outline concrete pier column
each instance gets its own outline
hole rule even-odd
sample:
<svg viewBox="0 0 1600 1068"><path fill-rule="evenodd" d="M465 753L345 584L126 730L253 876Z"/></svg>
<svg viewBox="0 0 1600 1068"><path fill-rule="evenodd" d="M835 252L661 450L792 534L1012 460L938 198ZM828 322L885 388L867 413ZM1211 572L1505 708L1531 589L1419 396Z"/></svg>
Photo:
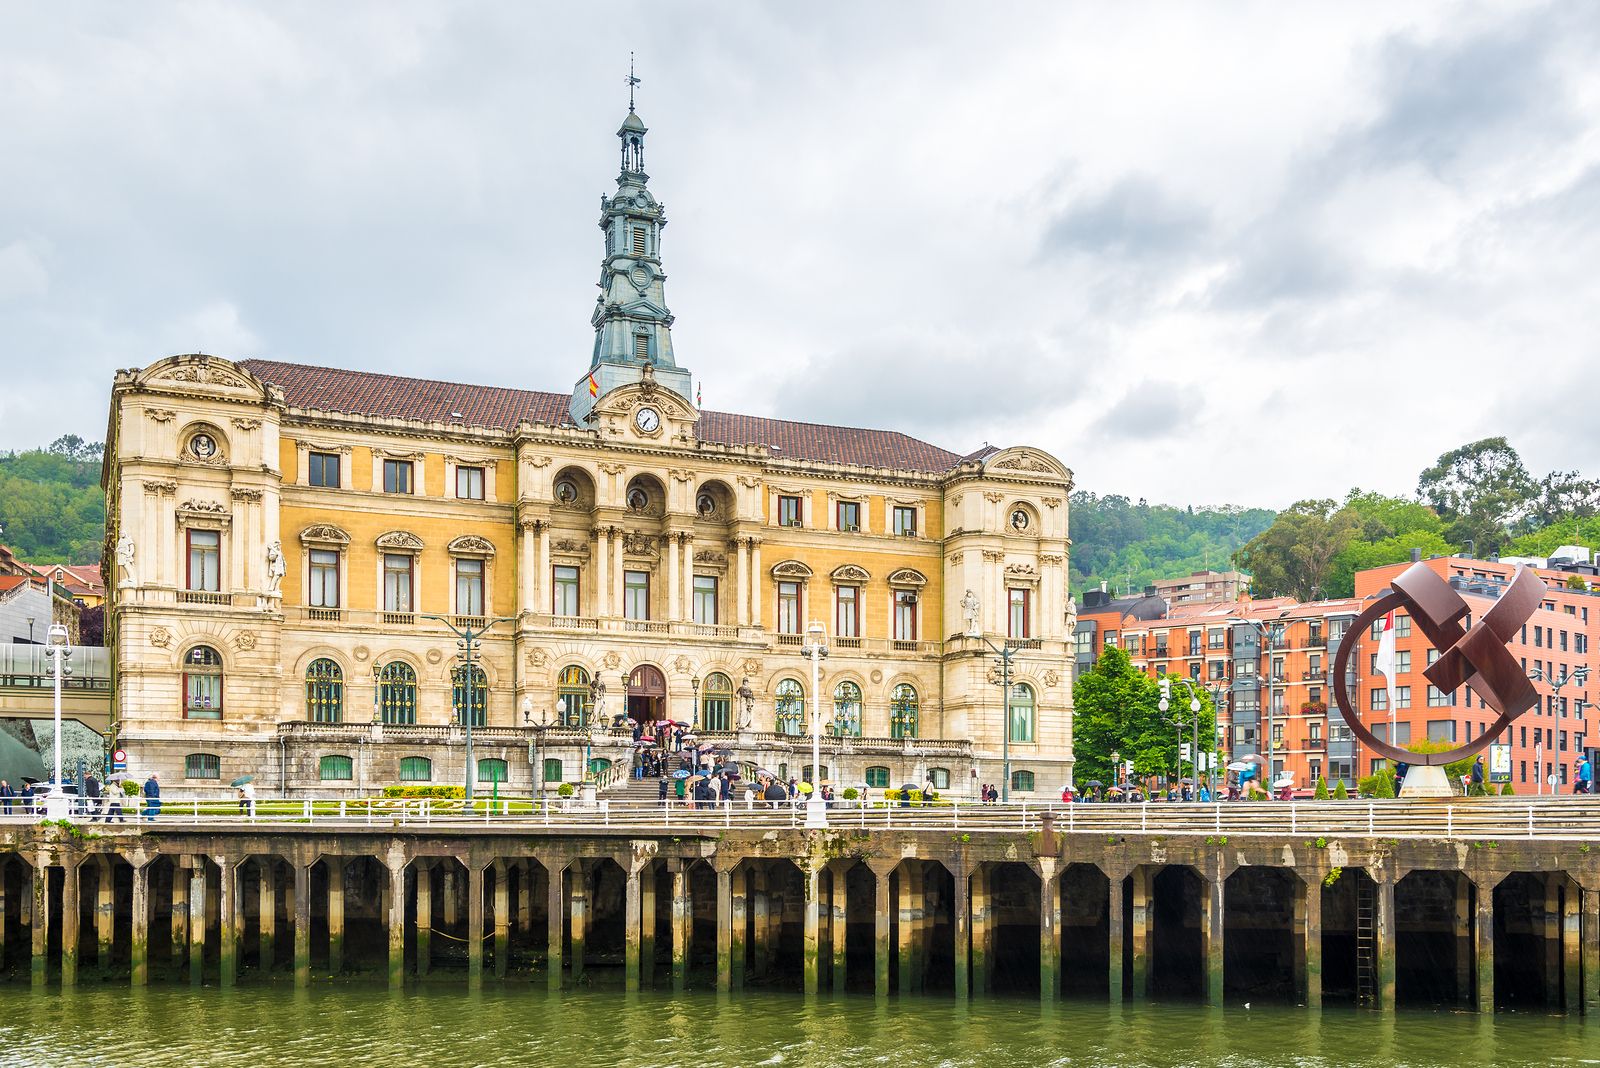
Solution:
<svg viewBox="0 0 1600 1068"><path fill-rule="evenodd" d="M311 906L310 895L311 863L294 863L293 905L294 927L294 966L295 982L298 987L308 987L310 983L310 926Z"/></svg>
<svg viewBox="0 0 1600 1068"><path fill-rule="evenodd" d="M239 903L239 866L228 857L220 855L212 858L219 870L218 904L219 908L218 936L219 942L219 982L224 987L233 987L237 981L238 949L242 924Z"/></svg>
<svg viewBox="0 0 1600 1068"><path fill-rule="evenodd" d="M1600 1016L1600 890L1592 884L1582 887L1582 955L1584 1015L1592 1018Z"/></svg>
<svg viewBox="0 0 1600 1068"><path fill-rule="evenodd" d="M892 860L868 860L868 864L875 878L874 990L877 998L886 998L890 991L890 881L895 865Z"/></svg>
<svg viewBox="0 0 1600 1068"><path fill-rule="evenodd" d="M692 914L689 899L687 864L679 860L669 861L672 874L671 928L672 940L672 978L674 992L680 992L686 988L689 958L688 947Z"/></svg>
<svg viewBox="0 0 1600 1068"><path fill-rule="evenodd" d="M1375 938L1377 993L1380 1008L1386 1013L1394 1012L1395 1006L1396 978L1395 911L1395 880L1392 872L1385 871L1380 873L1376 886L1374 934Z"/></svg>
<svg viewBox="0 0 1600 1068"><path fill-rule="evenodd" d="M7 944L6 929L8 925L8 908L6 888L9 859L0 855L0 965L4 965Z"/></svg>
<svg viewBox="0 0 1600 1068"><path fill-rule="evenodd" d="M330 974L337 976L343 972L343 951L345 932L346 860L342 857L324 857L327 886L328 967Z"/></svg>
<svg viewBox="0 0 1600 1068"><path fill-rule="evenodd" d="M1577 1015L1582 1009L1582 956L1581 905L1578 886L1570 877L1552 873L1549 878L1560 883L1561 896L1563 979L1562 985L1564 1009L1568 1014Z"/></svg>
<svg viewBox="0 0 1600 1068"><path fill-rule="evenodd" d="M751 950L750 955L752 973L759 978L765 976L768 968L770 925L769 919L770 901L768 890L769 875L762 861L753 865L750 878Z"/></svg>
<svg viewBox="0 0 1600 1068"><path fill-rule="evenodd" d="M115 909L115 858L108 856L100 856L97 865L96 906L94 911L97 948L97 966L102 973L110 971L114 941ZM3 901L0 901L0 917L4 916Z"/></svg>
<svg viewBox="0 0 1600 1068"><path fill-rule="evenodd" d="M31 982L34 987L42 987L47 981L48 951L48 933L50 922L49 897L49 857L42 849L36 854L30 876L31 912L31 923L30 927L32 947Z"/></svg>
<svg viewBox="0 0 1600 1068"><path fill-rule="evenodd" d="M728 992L732 990L733 975L734 916L733 911L733 869L737 861L719 856L715 861L717 934L716 942L717 977L715 986L719 992Z"/></svg>
<svg viewBox="0 0 1600 1068"><path fill-rule="evenodd" d="M1322 965L1322 882L1313 872L1308 878L1297 901L1297 909L1303 916L1299 954L1303 962L1300 984L1302 997L1309 1008L1321 1008L1323 1001Z"/></svg>
<svg viewBox="0 0 1600 1068"><path fill-rule="evenodd" d="M1207 1002L1218 1007L1223 1003L1226 879L1220 866L1214 878L1202 878L1202 931L1204 970L1204 986Z"/></svg>
<svg viewBox="0 0 1600 1068"><path fill-rule="evenodd" d="M822 905L820 879L821 865L809 860L803 873L805 881L803 961L805 994L816 995L820 988L820 926Z"/></svg>
<svg viewBox="0 0 1600 1068"><path fill-rule="evenodd" d="M130 972L132 985L141 986L148 984L149 910L149 886L150 864L144 863L134 865L132 888L131 915Z"/></svg>
<svg viewBox="0 0 1600 1068"><path fill-rule="evenodd" d="M1473 881L1475 895L1473 930L1474 944L1475 1002L1479 1013L1492 1014L1495 1006L1494 970L1494 887L1497 880L1492 877Z"/></svg>
<svg viewBox="0 0 1600 1068"><path fill-rule="evenodd" d="M624 944L625 990L630 992L640 990L641 952L641 925L642 904L641 869L647 865L648 861L635 860L626 873L624 912Z"/></svg>
<svg viewBox="0 0 1600 1068"><path fill-rule="evenodd" d="M494 878L493 933L494 973L497 979L504 979L508 974L511 920L510 882L509 867L503 860L496 860L493 864Z"/></svg>
<svg viewBox="0 0 1600 1068"><path fill-rule="evenodd" d="M516 905L517 924L516 933L525 939L532 934L533 899L533 863L525 860L516 865L518 893Z"/></svg>
<svg viewBox="0 0 1600 1068"><path fill-rule="evenodd" d="M575 985L582 981L585 965L586 936L588 931L590 861L581 860L574 863L569 870L570 878L570 971Z"/></svg>
<svg viewBox="0 0 1600 1068"><path fill-rule="evenodd" d="M190 904L189 900L190 884L189 872L191 861L187 856L175 857L170 872L170 906L169 910L170 928L169 932L171 945L169 958L175 978L181 976L188 950L190 914Z"/></svg>
<svg viewBox="0 0 1600 1068"><path fill-rule="evenodd" d="M258 945L259 967L263 974L269 974L275 965L275 937L278 896L276 873L276 859L269 856L258 858L256 862L258 877Z"/></svg>
<svg viewBox="0 0 1600 1068"><path fill-rule="evenodd" d="M640 978L642 987L653 987L656 962L657 898L657 880L658 872L654 861L647 861L640 872Z"/></svg>
<svg viewBox="0 0 1600 1068"><path fill-rule="evenodd" d="M427 975L431 966L431 939L433 927L433 862L419 859L415 866L416 920L416 973L419 978Z"/></svg>
<svg viewBox="0 0 1600 1068"><path fill-rule="evenodd" d="M954 957L953 970L955 998L966 1001L970 995L969 982L971 951L971 927L969 897L969 867L965 859L959 858L954 863L952 884L953 888Z"/></svg>
<svg viewBox="0 0 1600 1068"><path fill-rule="evenodd" d="M829 861L830 875L829 910L829 937L831 961L831 989L837 994L845 992L847 982L847 951L848 918L847 879L850 862L840 861Z"/></svg>
<svg viewBox="0 0 1600 1068"><path fill-rule="evenodd" d="M747 933L749 913L749 898L748 894L749 876L748 868L736 867L733 872L732 889L732 901L733 927L731 951L732 965L732 985L735 990L743 989L746 971L747 945Z"/></svg>
<svg viewBox="0 0 1600 1068"><path fill-rule="evenodd" d="M1467 1007L1476 1003L1472 980L1473 944L1473 912L1470 899L1472 883L1470 876L1465 872L1455 872L1455 878L1453 908L1455 981L1458 1003Z"/></svg>
<svg viewBox="0 0 1600 1068"><path fill-rule="evenodd" d="M479 987L482 981L483 959L485 892L485 866L472 858L468 865L467 883L468 899L467 905L468 921L467 941L468 955L468 981L471 988Z"/></svg>
<svg viewBox="0 0 1600 1068"><path fill-rule="evenodd" d="M62 857L63 881L61 928L61 983L64 988L75 986L77 982L80 935L80 860L70 857Z"/></svg>
<svg viewBox="0 0 1600 1068"><path fill-rule="evenodd" d="M447 928L453 928L458 924L460 917L460 890L458 884L458 870L452 865L441 865L442 921Z"/></svg>
<svg viewBox="0 0 1600 1068"><path fill-rule="evenodd" d="M1108 989L1109 1003L1120 1006L1124 998L1124 930L1126 922L1124 903L1124 882L1127 876L1120 868L1106 871L1108 882L1107 914L1108 918Z"/></svg>
<svg viewBox="0 0 1600 1068"><path fill-rule="evenodd" d="M1150 952L1151 920L1151 904L1154 874L1148 867L1138 866L1130 873L1133 889L1131 919L1132 964L1131 973L1131 991L1133 1000L1142 1000L1149 995L1148 983Z"/></svg>
<svg viewBox="0 0 1600 1068"><path fill-rule="evenodd" d="M1557 879L1553 873L1546 873L1542 880L1544 899L1543 920L1544 983L1549 1005L1555 1007L1561 1004L1562 958L1562 942L1560 896Z"/></svg>
<svg viewBox="0 0 1600 1068"><path fill-rule="evenodd" d="M403 988L405 975L405 924L407 912L406 878L407 864L403 854L391 853L387 866L389 881L387 925L388 929L388 979L390 987L397 990Z"/></svg>
<svg viewBox="0 0 1600 1068"><path fill-rule="evenodd" d="M974 996L983 996L989 994L990 870L987 865L981 864L972 873L970 880L970 921L971 991Z"/></svg>
<svg viewBox="0 0 1600 1068"><path fill-rule="evenodd" d="M1060 947L1060 921L1059 876L1057 870L1057 857L1040 857L1035 860L1036 871L1040 879L1040 950L1039 979L1041 1000L1053 1000L1056 995Z"/></svg>
<svg viewBox="0 0 1600 1068"><path fill-rule="evenodd" d="M558 861L547 860L543 862L547 872L547 943L546 960L548 989L552 991L560 991L562 984L563 950L563 938L565 915L564 885L566 872L565 865Z"/></svg>
<svg viewBox="0 0 1600 1068"><path fill-rule="evenodd" d="M893 900L895 927L895 948L898 959L898 970L896 993L902 995L913 993L913 964L915 929L913 914L914 880L909 871L909 864L903 864L892 872L890 890Z"/></svg>

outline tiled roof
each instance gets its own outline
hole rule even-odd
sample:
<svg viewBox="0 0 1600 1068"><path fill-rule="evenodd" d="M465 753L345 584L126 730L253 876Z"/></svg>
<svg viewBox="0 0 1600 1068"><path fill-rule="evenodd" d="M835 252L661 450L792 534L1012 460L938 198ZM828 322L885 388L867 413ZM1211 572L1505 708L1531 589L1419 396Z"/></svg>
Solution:
<svg viewBox="0 0 1600 1068"><path fill-rule="evenodd" d="M375 373L253 359L240 361L240 366L283 390L287 403L298 408L509 429L523 421L560 426L575 426L568 413L570 395L496 387L469 385ZM771 448L780 457L941 473L953 468L963 457L899 432L833 426L703 410L695 431L702 441L730 445L758 444Z"/></svg>

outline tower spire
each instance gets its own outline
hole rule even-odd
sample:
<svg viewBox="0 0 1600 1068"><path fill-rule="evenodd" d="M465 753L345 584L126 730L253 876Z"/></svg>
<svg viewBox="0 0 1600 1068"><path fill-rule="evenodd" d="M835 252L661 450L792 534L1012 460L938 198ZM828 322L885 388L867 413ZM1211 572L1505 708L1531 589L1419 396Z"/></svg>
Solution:
<svg viewBox="0 0 1600 1068"><path fill-rule="evenodd" d="M635 112L635 104L634 93L635 87L642 83L640 79L634 75L634 53L630 50L630 64L629 75L627 79L627 83L629 87L629 109L630 113Z"/></svg>

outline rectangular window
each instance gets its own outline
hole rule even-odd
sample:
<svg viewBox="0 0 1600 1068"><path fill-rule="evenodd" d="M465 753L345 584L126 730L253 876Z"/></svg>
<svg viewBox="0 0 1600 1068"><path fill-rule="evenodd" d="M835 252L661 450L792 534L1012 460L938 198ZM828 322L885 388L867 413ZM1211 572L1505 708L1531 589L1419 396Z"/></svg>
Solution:
<svg viewBox="0 0 1600 1068"><path fill-rule="evenodd" d="M1226 631L1221 628L1212 628L1207 631L1207 644L1209 649L1218 650L1226 648Z"/></svg>
<svg viewBox="0 0 1600 1068"><path fill-rule="evenodd" d="M896 506L893 511L894 533L898 536L913 536L917 534L916 511L915 507Z"/></svg>
<svg viewBox="0 0 1600 1068"><path fill-rule="evenodd" d="M310 607L331 609L340 607L339 578L340 555L336 550L314 549L309 552L310 585L309 602Z"/></svg>
<svg viewBox="0 0 1600 1068"><path fill-rule="evenodd" d="M871 788L885 788L889 785L890 773L888 767L878 766L871 766L866 769L865 777L867 786Z"/></svg>
<svg viewBox="0 0 1600 1068"><path fill-rule="evenodd" d="M395 494L412 494L413 462L408 460L398 460L384 459L383 464L383 482L384 492Z"/></svg>
<svg viewBox="0 0 1600 1068"><path fill-rule="evenodd" d="M1397 709L1407 709L1411 707L1411 687L1407 685L1403 685L1395 687L1395 700Z"/></svg>
<svg viewBox="0 0 1600 1068"><path fill-rule="evenodd" d="M543 763L543 781L547 784L560 784L564 779L564 767L561 758L546 758Z"/></svg>
<svg viewBox="0 0 1600 1068"><path fill-rule="evenodd" d="M413 756L401 758L399 766L399 779L404 782L430 782L432 775L432 766L430 758Z"/></svg>
<svg viewBox="0 0 1600 1068"><path fill-rule="evenodd" d="M1456 724L1454 720L1429 720L1426 725L1427 739L1431 742L1449 742L1453 743L1456 739Z"/></svg>
<svg viewBox="0 0 1600 1068"><path fill-rule="evenodd" d="M383 558L384 576L384 611L406 613L414 611L412 595L413 579L413 557L407 554L386 553Z"/></svg>
<svg viewBox="0 0 1600 1068"><path fill-rule="evenodd" d="M1008 614L1008 636L1012 638L1026 639L1031 637L1030 590L1013 588L1008 590L1009 609Z"/></svg>
<svg viewBox="0 0 1600 1068"><path fill-rule="evenodd" d="M309 452L308 457L308 485L315 487L337 488L341 485L340 472L340 455L331 453Z"/></svg>
<svg viewBox="0 0 1600 1068"><path fill-rule="evenodd" d="M631 250L633 255L638 256L647 255L647 230L643 227L631 227Z"/></svg>
<svg viewBox="0 0 1600 1068"><path fill-rule="evenodd" d="M1011 787L1012 791L1023 792L1030 792L1035 790L1035 776L1033 772L1028 770L1017 770L1012 773Z"/></svg>
<svg viewBox="0 0 1600 1068"><path fill-rule="evenodd" d="M693 580L692 613L694 622L706 625L714 625L718 623L718 580L716 576L694 575Z"/></svg>
<svg viewBox="0 0 1600 1068"><path fill-rule="evenodd" d="M1384 688L1378 687L1373 687L1370 691L1369 702L1369 708L1373 711L1386 711L1388 708L1388 701L1387 692Z"/></svg>
<svg viewBox="0 0 1600 1068"><path fill-rule="evenodd" d="M1274 748L1282 748L1284 737L1284 724L1280 723L1274 723L1272 727L1272 737Z"/></svg>
<svg viewBox="0 0 1600 1068"><path fill-rule="evenodd" d="M552 596L552 614L558 616L576 616L580 615L579 600L579 569L574 566L554 566L553 571Z"/></svg>
<svg viewBox="0 0 1600 1068"><path fill-rule="evenodd" d="M1188 656L1197 656L1201 654L1202 636L1200 632L1196 631L1188 633Z"/></svg>
<svg viewBox="0 0 1600 1068"><path fill-rule="evenodd" d="M624 572L624 618L635 620L646 620L650 619L649 594L649 572L628 570Z"/></svg>
<svg viewBox="0 0 1600 1068"><path fill-rule="evenodd" d="M187 588L194 591L218 592L220 588L220 532L213 530L190 530L187 535L188 545Z"/></svg>
<svg viewBox="0 0 1600 1068"><path fill-rule="evenodd" d="M779 496L778 501L778 525L784 527L800 527L802 523L802 515L801 498L797 496Z"/></svg>
<svg viewBox="0 0 1600 1068"><path fill-rule="evenodd" d="M217 754L196 753L185 755L185 779L208 779L213 780L220 779L220 758Z"/></svg>
<svg viewBox="0 0 1600 1068"><path fill-rule="evenodd" d="M855 638L860 636L859 597L861 588L853 586L838 586L836 590L836 636L843 638Z"/></svg>
<svg viewBox="0 0 1600 1068"><path fill-rule="evenodd" d="M778 585L777 604L777 631L783 634L801 634L801 606L800 583L792 581L780 581Z"/></svg>
<svg viewBox="0 0 1600 1068"><path fill-rule="evenodd" d="M950 786L950 770L942 767L929 768L928 774L929 780L936 790L947 790Z"/></svg>
<svg viewBox="0 0 1600 1068"><path fill-rule="evenodd" d="M456 471L456 497L462 499L485 500L485 468L478 466L457 466Z"/></svg>
<svg viewBox="0 0 1600 1068"><path fill-rule="evenodd" d="M1429 707L1449 707L1455 704L1453 693L1446 693L1431 684L1427 686L1427 703Z"/></svg>
<svg viewBox="0 0 1600 1068"><path fill-rule="evenodd" d="M860 532L860 503L853 501L838 501L837 506L836 522L838 530L846 532Z"/></svg>
<svg viewBox="0 0 1600 1068"><path fill-rule="evenodd" d="M917 637L917 593L909 590L895 590L893 598L894 622L894 638L898 641L915 641ZM1085 632L1076 636L1080 649L1084 646L1089 634Z"/></svg>
<svg viewBox="0 0 1600 1068"><path fill-rule="evenodd" d="M353 779L353 763L352 758L346 755L326 755L320 758L319 767L319 778L323 781L349 781Z"/></svg>
<svg viewBox="0 0 1600 1068"><path fill-rule="evenodd" d="M480 559L463 558L456 561L456 613L460 615L480 616L485 614L484 597L484 562Z"/></svg>

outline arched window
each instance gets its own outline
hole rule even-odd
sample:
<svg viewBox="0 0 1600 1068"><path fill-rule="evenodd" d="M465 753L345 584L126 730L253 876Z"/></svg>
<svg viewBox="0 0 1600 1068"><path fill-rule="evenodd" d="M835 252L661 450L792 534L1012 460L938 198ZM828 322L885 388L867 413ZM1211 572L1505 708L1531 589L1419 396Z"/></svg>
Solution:
<svg viewBox="0 0 1600 1068"><path fill-rule="evenodd" d="M564 781L564 767L561 758L552 757L543 759L543 783L548 784L558 784Z"/></svg>
<svg viewBox="0 0 1600 1068"><path fill-rule="evenodd" d="M319 767L319 777L321 781L349 781L353 779L353 762L351 757L347 755L325 755L320 758Z"/></svg>
<svg viewBox="0 0 1600 1068"><path fill-rule="evenodd" d="M401 757L399 768L399 777L402 782L430 782L432 777L432 763L429 758L417 756Z"/></svg>
<svg viewBox="0 0 1600 1068"><path fill-rule="evenodd" d="M570 665L560 672L558 678L558 717L561 725L571 728L580 727L587 717L589 710L590 690L590 677L588 672L580 666ZM564 701L564 713L560 708Z"/></svg>
<svg viewBox="0 0 1600 1068"><path fill-rule="evenodd" d="M734 689L730 677L720 672L713 672L706 677L702 686L701 728L705 730L726 731L731 729Z"/></svg>
<svg viewBox="0 0 1600 1068"><path fill-rule="evenodd" d="M946 790L950 788L951 774L949 768L937 767L928 768L928 778L936 790Z"/></svg>
<svg viewBox="0 0 1600 1068"><path fill-rule="evenodd" d="M589 773L591 778L598 777L609 769L613 763L610 759L602 757L592 757L589 761Z"/></svg>
<svg viewBox="0 0 1600 1068"><path fill-rule="evenodd" d="M192 753L185 756L185 779L208 779L213 780L220 779L220 759L218 755L207 753Z"/></svg>
<svg viewBox="0 0 1600 1068"><path fill-rule="evenodd" d="M813 765L807 764L802 767L802 781L809 782L815 784L828 779L829 770L826 765L822 765L820 779L814 775L815 770Z"/></svg>
<svg viewBox="0 0 1600 1068"><path fill-rule="evenodd" d="M804 720L804 691L802 685L796 679L783 679L777 685L775 691L775 705L776 729L778 733L792 735L802 735Z"/></svg>
<svg viewBox="0 0 1600 1068"><path fill-rule="evenodd" d="M309 663L305 677L307 720L317 723L342 723L343 700L344 696L342 670L336 662L327 658L319 658Z"/></svg>
<svg viewBox="0 0 1600 1068"><path fill-rule="evenodd" d="M416 674L410 665L402 661L391 661L379 670L379 711L381 722L386 725L414 725L416 721L417 693Z"/></svg>
<svg viewBox="0 0 1600 1068"><path fill-rule="evenodd" d="M1034 772L1027 770L1017 770L1012 772L1011 790L1015 792L1032 792L1035 788L1035 777Z"/></svg>
<svg viewBox="0 0 1600 1068"><path fill-rule="evenodd" d="M478 783L505 783L508 778L508 761L498 758L480 758L477 762L477 769Z"/></svg>
<svg viewBox="0 0 1600 1068"><path fill-rule="evenodd" d="M1010 699L1010 741L1015 742L1033 742L1035 734L1035 703L1034 692L1028 684L1018 683L1012 687Z"/></svg>
<svg viewBox="0 0 1600 1068"><path fill-rule="evenodd" d="M219 720L222 715L223 693L222 657L210 646L196 646L185 656L183 678L185 718Z"/></svg>
<svg viewBox="0 0 1600 1068"><path fill-rule="evenodd" d="M919 697L915 688L906 682L895 686L891 693L890 716L891 738L918 738L920 709Z"/></svg>
<svg viewBox="0 0 1600 1068"><path fill-rule="evenodd" d="M472 684L469 690L465 665L459 665L452 671L453 693L453 704L456 722L464 724L466 712L470 707L472 726L477 727L487 726L487 700L488 692L486 675L483 668L472 665Z"/></svg>
<svg viewBox="0 0 1600 1068"><path fill-rule="evenodd" d="M836 687L834 695L834 713L833 734L838 735L860 736L862 731L862 696L860 686L852 681L846 680L840 682Z"/></svg>
<svg viewBox="0 0 1600 1068"><path fill-rule="evenodd" d="M888 787L890 780L890 773L889 768L882 766L869 766L865 772L865 779L867 787L880 789Z"/></svg>

